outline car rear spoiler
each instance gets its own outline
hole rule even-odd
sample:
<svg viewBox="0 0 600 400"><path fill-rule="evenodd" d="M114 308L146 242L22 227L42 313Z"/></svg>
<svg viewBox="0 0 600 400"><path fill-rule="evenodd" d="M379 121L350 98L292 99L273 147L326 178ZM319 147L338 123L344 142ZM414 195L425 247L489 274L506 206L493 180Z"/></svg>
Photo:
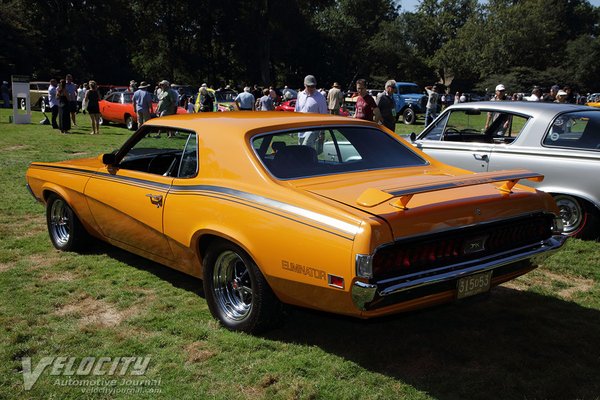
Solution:
<svg viewBox="0 0 600 400"><path fill-rule="evenodd" d="M512 189L517 182L522 179L526 179L539 182L545 179L543 175L526 170L504 170L502 171L478 173L470 175L451 176L451 177L444 176L424 184L412 185L395 189L392 191L386 191L370 188L364 191L357 199L357 204L366 207L373 207L395 198L399 199L391 204L393 206L403 210L407 208L407 206L413 195L448 189L487 184L495 182L504 182L504 184L496 188L503 193L510 194Z"/></svg>

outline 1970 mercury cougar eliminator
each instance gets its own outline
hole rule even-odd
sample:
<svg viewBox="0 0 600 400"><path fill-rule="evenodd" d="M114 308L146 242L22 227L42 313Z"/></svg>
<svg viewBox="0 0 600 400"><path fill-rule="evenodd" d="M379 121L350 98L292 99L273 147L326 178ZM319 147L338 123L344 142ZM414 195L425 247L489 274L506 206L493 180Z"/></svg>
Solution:
<svg viewBox="0 0 600 400"><path fill-rule="evenodd" d="M522 179L541 180L543 176L523 169L476 174L440 163L374 123L333 116L268 112L182 115L153 119L136 132L119 150L92 158L52 163L33 162L27 172L27 183L34 197L45 205L50 239L56 248L68 251L80 249L89 244L89 235L202 279L210 312L228 329L252 332L268 329L279 320L284 303L364 318L369 318L424 307L475 295L534 269L536 259L563 245L562 222L552 196L515 183Z"/></svg>

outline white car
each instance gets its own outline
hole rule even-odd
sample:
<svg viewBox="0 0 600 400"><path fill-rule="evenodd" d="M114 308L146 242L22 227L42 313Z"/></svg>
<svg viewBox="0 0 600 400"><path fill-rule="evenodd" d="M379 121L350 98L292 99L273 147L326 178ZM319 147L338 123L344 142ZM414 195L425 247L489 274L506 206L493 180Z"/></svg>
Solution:
<svg viewBox="0 0 600 400"><path fill-rule="evenodd" d="M600 236L600 109L569 104L501 101L458 104L448 108L418 136L410 135L414 145L435 158L452 165L477 172L522 168L541 173L546 176L542 182L525 183L553 195L561 211L566 235L592 240Z"/></svg>

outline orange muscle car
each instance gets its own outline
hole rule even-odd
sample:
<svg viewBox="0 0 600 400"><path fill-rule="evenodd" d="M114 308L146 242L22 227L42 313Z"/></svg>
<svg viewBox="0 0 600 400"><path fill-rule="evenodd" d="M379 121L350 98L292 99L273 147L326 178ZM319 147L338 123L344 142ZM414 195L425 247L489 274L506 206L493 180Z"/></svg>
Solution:
<svg viewBox="0 0 600 400"><path fill-rule="evenodd" d="M277 112L207 113L172 116L150 120L116 151L92 158L49 163L33 162L27 172L27 184L34 197L45 205L50 239L56 248L67 251L85 248L91 236L202 279L207 302L213 316L229 329L252 332L268 329L280 321L284 303L363 318L375 317L428 306L476 295L536 268L533 260L563 245L562 220L552 196L515 183L521 179L540 180L544 177L523 169L476 174L442 164L373 123L336 116Z"/></svg>

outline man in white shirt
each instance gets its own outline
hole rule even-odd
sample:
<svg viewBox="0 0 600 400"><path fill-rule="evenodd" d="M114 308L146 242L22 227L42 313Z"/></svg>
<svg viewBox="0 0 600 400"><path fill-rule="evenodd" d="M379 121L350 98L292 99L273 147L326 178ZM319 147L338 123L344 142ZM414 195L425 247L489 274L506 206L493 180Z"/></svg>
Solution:
<svg viewBox="0 0 600 400"><path fill-rule="evenodd" d="M58 112L57 88L57 82L54 78L50 80L50 84L48 90L48 101L51 112L52 118L51 116L52 129L58 129L59 127L57 122Z"/></svg>
<svg viewBox="0 0 600 400"><path fill-rule="evenodd" d="M316 78L312 75L307 75L304 79L305 90L298 93L298 96L296 101L295 112L328 114L327 103L325 97L320 92L316 90ZM298 135L299 144L312 146L317 142L320 131L310 131L308 132L300 132Z"/></svg>
<svg viewBox="0 0 600 400"><path fill-rule="evenodd" d="M527 97L526 100L528 101L537 102L541 101L542 92L541 91L539 87L535 86L532 92L531 96Z"/></svg>

